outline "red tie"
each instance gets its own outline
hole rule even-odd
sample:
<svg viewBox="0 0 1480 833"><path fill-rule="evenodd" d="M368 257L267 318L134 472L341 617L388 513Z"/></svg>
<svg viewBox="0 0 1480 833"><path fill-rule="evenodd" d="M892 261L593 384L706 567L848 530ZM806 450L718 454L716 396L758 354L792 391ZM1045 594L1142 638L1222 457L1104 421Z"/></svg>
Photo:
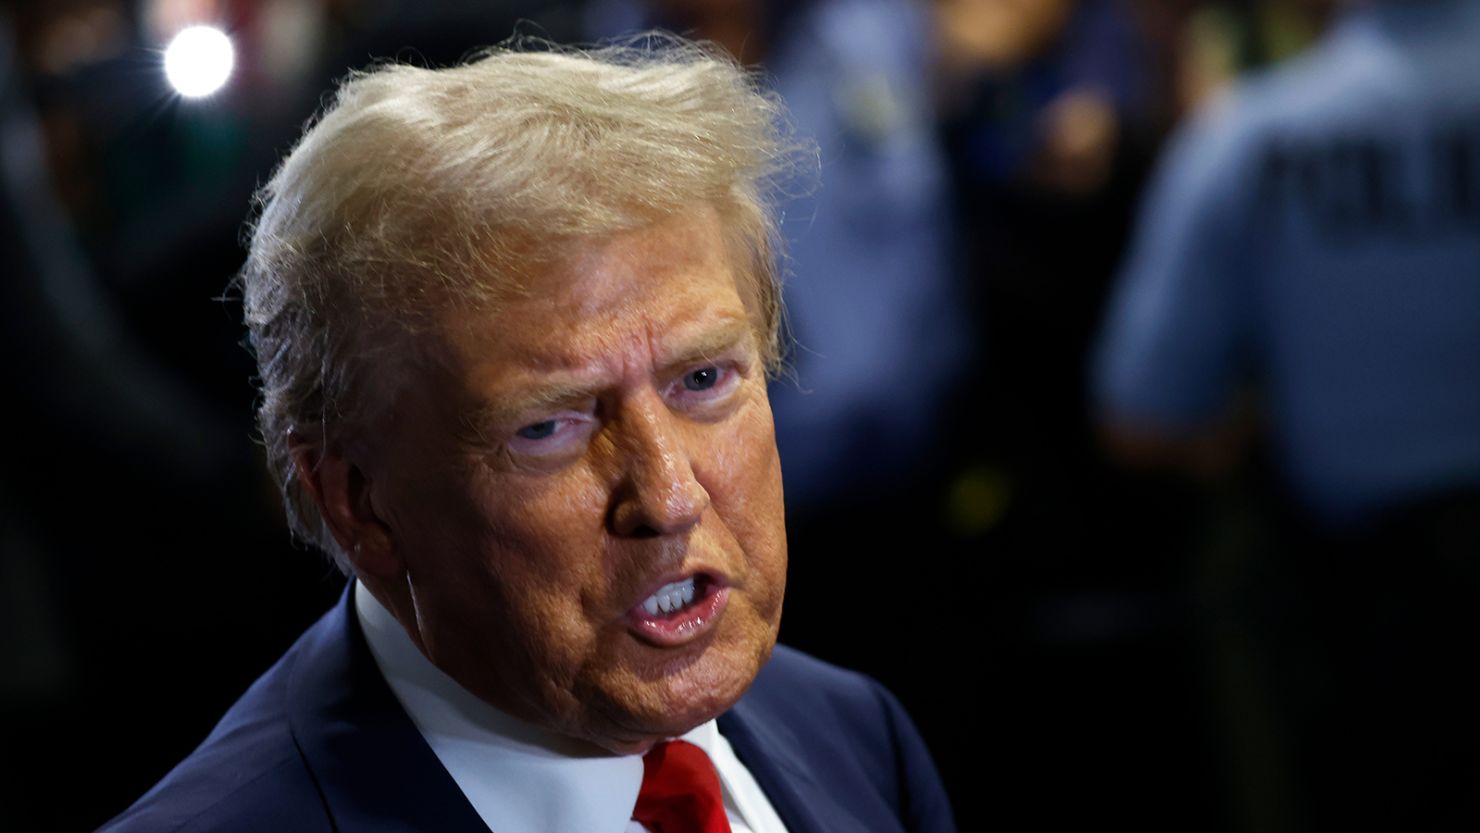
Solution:
<svg viewBox="0 0 1480 833"><path fill-rule="evenodd" d="M646 826L654 833L732 833L724 806L717 772L706 753L696 746L680 739L657 744L644 757L644 777L632 817Z"/></svg>

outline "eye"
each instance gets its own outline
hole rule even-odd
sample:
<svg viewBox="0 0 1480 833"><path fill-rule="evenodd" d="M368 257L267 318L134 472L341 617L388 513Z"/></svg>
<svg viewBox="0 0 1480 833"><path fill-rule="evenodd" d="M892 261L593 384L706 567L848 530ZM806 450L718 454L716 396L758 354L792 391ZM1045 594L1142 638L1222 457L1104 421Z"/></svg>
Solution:
<svg viewBox="0 0 1480 833"><path fill-rule="evenodd" d="M595 422L592 413L574 411L561 413L526 425L514 431L507 441L509 450L517 454L539 457L564 454L584 445L594 427Z"/></svg>
<svg viewBox="0 0 1480 833"><path fill-rule="evenodd" d="M742 374L737 367L725 364L694 366L674 380L668 389L667 396L674 406L692 410L709 411L731 401L733 393L738 387Z"/></svg>
<svg viewBox="0 0 1480 833"><path fill-rule="evenodd" d="M718 368L712 367L705 367L688 372L682 379L683 388L692 392L701 392L713 388L718 382L720 375Z"/></svg>
<svg viewBox="0 0 1480 833"><path fill-rule="evenodd" d="M515 433L518 437L528 440L540 440L549 437L556 431L559 423L555 420L545 420L520 429Z"/></svg>

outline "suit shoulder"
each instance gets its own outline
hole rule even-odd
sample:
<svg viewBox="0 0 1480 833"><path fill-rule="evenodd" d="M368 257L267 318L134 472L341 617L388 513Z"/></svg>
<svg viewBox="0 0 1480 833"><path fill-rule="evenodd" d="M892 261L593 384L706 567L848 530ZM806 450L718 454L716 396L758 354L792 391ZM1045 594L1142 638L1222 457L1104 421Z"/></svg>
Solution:
<svg viewBox="0 0 1480 833"><path fill-rule="evenodd" d="M322 803L311 778L301 760L295 756L282 758L264 768L233 772L216 770L203 778L187 776L176 778L179 768L124 813L103 827L98 833L255 833L266 829L280 833L328 833L332 828L326 813L320 810ZM189 759L180 766L190 765Z"/></svg>
<svg viewBox="0 0 1480 833"><path fill-rule="evenodd" d="M318 791L290 733L285 706L285 688L294 653L290 651L231 707L207 738L144 796L101 829L100 833L223 833L269 830L286 833L328 830L329 826Z"/></svg>
<svg viewBox="0 0 1480 833"><path fill-rule="evenodd" d="M937 833L955 831L950 804L925 744L902 706L881 684L864 674L844 669L779 645L735 711L752 726L772 727L763 730L792 761L818 777L831 794L852 796L855 802L876 801L876 809L899 820L904 830Z"/></svg>
<svg viewBox="0 0 1480 833"><path fill-rule="evenodd" d="M910 831L954 831L950 804L926 746L904 708L882 684L863 674L841 668L779 645L742 702L749 720L782 727L795 739L794 754L807 762L810 769L844 790L859 795L858 785L868 784L866 791L878 796Z"/></svg>

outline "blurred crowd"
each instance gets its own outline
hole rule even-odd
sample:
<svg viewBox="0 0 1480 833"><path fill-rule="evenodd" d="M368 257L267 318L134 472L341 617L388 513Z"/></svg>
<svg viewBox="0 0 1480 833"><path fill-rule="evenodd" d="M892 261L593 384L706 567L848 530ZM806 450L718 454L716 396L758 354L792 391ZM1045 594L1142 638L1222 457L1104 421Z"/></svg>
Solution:
<svg viewBox="0 0 1480 833"><path fill-rule="evenodd" d="M517 33L576 43L657 27L712 41L760 72L819 150L816 182L783 183L790 372L771 386L785 476L792 562L782 640L883 679L917 718L953 794L961 829L1062 829L1112 820L1151 829L1250 831L1350 829L1381 818L1386 829L1473 829L1480 821L1475 723L1461 656L1479 630L1473 611L1480 552L1480 1L1337 2L1333 0L546 0L37 0L0 7L0 305L13 437L0 473L0 755L14 776L0 781L0 830L90 830L127 805L207 733L213 719L337 595L343 579L323 559L290 541L252 433L252 364L230 287L253 194L339 75L387 59L445 66ZM186 100L168 87L160 57L171 35L199 22L221 26L236 44L235 73L217 95Z"/></svg>

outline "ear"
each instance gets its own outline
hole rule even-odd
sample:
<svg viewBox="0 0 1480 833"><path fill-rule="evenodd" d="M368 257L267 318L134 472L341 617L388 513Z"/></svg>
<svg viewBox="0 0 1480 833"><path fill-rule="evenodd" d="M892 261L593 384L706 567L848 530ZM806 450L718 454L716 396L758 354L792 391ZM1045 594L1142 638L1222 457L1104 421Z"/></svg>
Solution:
<svg viewBox="0 0 1480 833"><path fill-rule="evenodd" d="M324 448L318 442L293 432L289 439L292 457L299 480L312 496L330 532L357 572L385 579L392 579L404 573L404 565L396 551L391 529L376 510L372 496L372 481L363 468L338 447Z"/></svg>

